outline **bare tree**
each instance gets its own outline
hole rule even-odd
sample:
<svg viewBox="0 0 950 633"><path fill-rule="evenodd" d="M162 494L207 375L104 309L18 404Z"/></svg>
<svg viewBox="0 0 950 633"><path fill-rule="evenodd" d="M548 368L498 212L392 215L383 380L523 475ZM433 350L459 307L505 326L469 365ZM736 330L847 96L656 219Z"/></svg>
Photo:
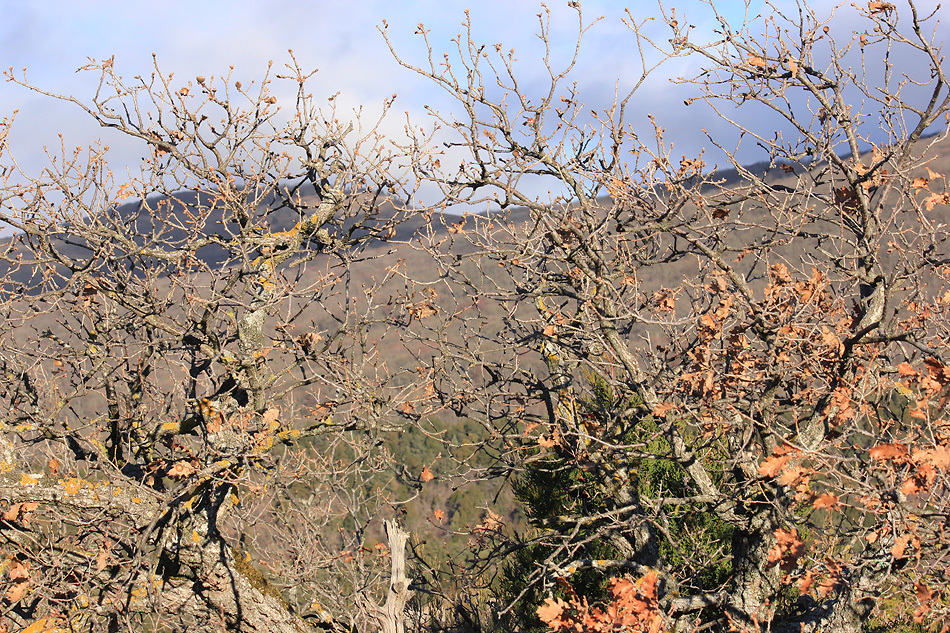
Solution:
<svg viewBox="0 0 950 633"><path fill-rule="evenodd" d="M516 73L514 53L472 41L470 27L450 56L434 51L423 28L430 57L422 65L399 61L443 89L459 107L433 116L450 137L445 155L417 163L420 175L441 187L447 205L499 206L507 211L445 221L447 230L422 245L437 261L442 283L427 285L447 306L418 337L438 344L438 397L493 432L494 473L515 478L525 490L540 473L560 486L536 494L563 499L516 547L536 547L521 600L533 589L549 596L538 615L555 630L729 628L752 631L861 631L876 606L909 605L917 621L946 616L936 598L945 581L948 447L947 273L946 182L932 161L946 136L950 97L939 44L933 42L934 15L919 15L916 5L872 2L857 6L862 31L844 33L800 2L789 14L773 6L767 17L736 32L722 18L717 42L696 42L685 19L668 13L669 43L658 44L631 15L627 23L644 60L642 78L610 108L589 115L571 78L577 56L562 69L551 67L552 37L546 12L540 15L549 87L529 94ZM745 168L722 140L710 138L735 171L711 170L702 156L673 156L658 115L653 135L639 137L626 117L657 51L667 58L695 55L705 63L688 102L703 103L763 150L764 168ZM597 611L564 584L581 571L593 568L640 578L642 585L615 584L614 610ZM745 123L748 109L771 113L776 125L763 130ZM534 195L539 182L550 187L549 199ZM588 29L577 2L580 36ZM593 556L607 544L613 556Z"/></svg>
<svg viewBox="0 0 950 633"><path fill-rule="evenodd" d="M309 630L312 624L366 627L370 613L357 607L388 590L386 551L365 553L396 500L382 493L393 472L391 454L377 437L392 425L417 373L387 366L376 345L387 333L381 291L392 275L369 273L376 245L393 236L416 187L399 146L379 132L389 101L378 119L337 112L334 100L319 109L305 85L310 76L293 63L279 79L297 86L296 104L281 110L272 94L272 73L248 86L228 76L177 82L156 65L151 75L124 81L108 60L85 67L102 78L91 102L53 95L10 73L6 78L34 91L75 103L103 126L140 142L149 155L128 178L110 171L105 147L61 152L40 175L19 173L6 141L12 121L2 124L0 222L17 233L3 245L0 417L0 557L4 571L0 596L0 627L5 631L32 625L48 630Z"/></svg>

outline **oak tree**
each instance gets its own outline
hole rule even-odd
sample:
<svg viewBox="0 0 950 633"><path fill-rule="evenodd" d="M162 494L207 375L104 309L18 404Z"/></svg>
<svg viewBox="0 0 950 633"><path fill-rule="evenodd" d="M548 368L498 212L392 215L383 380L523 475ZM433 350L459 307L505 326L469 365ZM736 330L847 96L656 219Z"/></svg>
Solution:
<svg viewBox="0 0 950 633"><path fill-rule="evenodd" d="M458 107L433 115L445 134L444 153L419 166L419 174L441 187L446 204L496 210L446 222L446 231L418 244L438 262L445 308L421 337L439 344L437 388L462 414L482 421L494 435L495 472L523 483L557 482L528 496L554 508L534 514L534 527L504 550L533 547L535 554L518 559L523 589L509 600L548 596L536 614L555 630L691 630L698 627L750 631L862 631L872 614L906 604L918 622L945 617L948 440L948 252L945 205L950 198L938 156L946 147L950 93L933 13L923 14L915 2L854 4L855 31L799 3L788 12L781 5L737 30L719 15L714 41L700 41L685 15L664 13L665 37L628 14L631 47L643 57L643 76L621 79L618 100L605 109L588 111L574 75L577 56L557 68L549 12L539 14L545 87L528 91L514 52L472 41L470 23L446 56L431 47L422 65L400 56L402 63L441 87ZM692 90L685 105L725 121L760 151L758 167L745 166L731 141L708 136L719 167L706 155L677 155L666 138L661 111L646 134L630 114L658 53L666 59L691 56L703 66L696 76L677 79ZM571 578L590 569L613 581L615 594L577 595ZM589 27L578 4L572 2L582 39ZM624 576L650 587L636 594ZM605 602L598 612L587 599Z"/></svg>

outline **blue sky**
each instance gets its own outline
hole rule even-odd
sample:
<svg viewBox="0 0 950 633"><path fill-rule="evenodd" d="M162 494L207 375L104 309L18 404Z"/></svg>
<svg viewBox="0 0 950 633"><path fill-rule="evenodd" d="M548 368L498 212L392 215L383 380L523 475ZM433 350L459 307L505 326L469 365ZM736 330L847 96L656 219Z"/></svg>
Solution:
<svg viewBox="0 0 950 633"><path fill-rule="evenodd" d="M400 94L395 107L422 123L425 104L443 108L444 103L430 85L397 66L377 29L384 19L397 49L411 60L423 61L415 28L422 21L431 31L430 39L436 47L450 48L450 39L460 31L464 8L470 8L476 39L516 48L528 86L543 68L536 63L539 2L524 0L481 0L472 3L449 0L270 0L266 2L205 0L149 2L101 0L0 0L0 68L27 69L27 76L38 87L88 100L94 92L97 78L93 73L75 73L89 58L106 59L114 55L118 73L128 76L150 73L153 51L162 69L185 81L197 75L221 75L234 65L234 78L246 81L262 77L269 59L279 66L289 61L288 49L293 49L302 66L320 69L311 86L315 93L339 93L346 107L373 106L392 93ZM73 106L61 104L8 83L0 83L0 117L19 109L12 139L16 156L25 170L36 169L44 163L43 145L58 145L61 132L68 147L87 144L98 138L114 147L114 163L134 163L141 148L128 146L97 127ZM606 17L587 35L577 75L585 102L593 108L609 105L617 84L634 78L640 68L631 32L621 24L624 3L607 0L583 1L585 18ZM647 113L656 114L684 154L693 154L705 145L698 128L726 129L708 114L681 106L690 89L671 85L667 78L698 69L699 59L677 60L647 84L636 100L632 121L647 131ZM550 0L557 51L563 59L573 48L577 22L565 0ZM712 28L712 11L700 0L666 1L663 5L697 26L693 39L699 39ZM747 7L738 0L724 0L716 6L737 27ZM640 20L659 13L658 4L638 0L631 11ZM773 10L759 0L750 1L750 17ZM817 0L819 14L834 5L826 0ZM849 9L845 4L839 18L846 29ZM781 0L775 6L794 9L795 3Z"/></svg>

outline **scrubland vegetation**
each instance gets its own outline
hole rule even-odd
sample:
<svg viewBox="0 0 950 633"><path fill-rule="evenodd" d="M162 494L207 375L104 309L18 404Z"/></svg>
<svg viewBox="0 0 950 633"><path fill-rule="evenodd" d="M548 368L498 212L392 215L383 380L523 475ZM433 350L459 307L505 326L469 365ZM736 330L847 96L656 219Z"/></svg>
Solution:
<svg viewBox="0 0 950 633"><path fill-rule="evenodd" d="M58 96L10 72L6 80L80 108L102 125L140 142L147 157L131 176L111 171L106 149L96 146L55 156L41 173L20 172L7 142L13 119L0 126L0 223L14 232L0 252L0 631L605 631L945 631L950 623L948 470L950 466L950 250L947 243L950 95L934 15L913 4L871 1L852 4L853 32L802 4L778 6L738 31L723 20L712 41L698 41L683 17L657 10L667 34L658 40L630 15L627 48L644 59L643 77L623 77L613 106L592 112L576 89L573 60L558 68L545 56L549 85L527 91L509 49L461 35L447 54L419 27L428 58L392 49L399 64L443 89L456 106L409 125L410 140L384 136L382 123L343 112L308 91L312 74L296 62L249 85L212 75L182 80L155 69L131 80L118 76L110 59L85 68L102 76L100 90L88 101ZM708 138L709 155L678 156L665 139L661 106L648 133L628 114L657 58L698 58L689 106L733 124L764 161L747 168L721 139ZM595 27L575 2L579 47ZM277 101L274 81L298 87L296 102ZM538 35L551 53L549 15L541 9Z"/></svg>

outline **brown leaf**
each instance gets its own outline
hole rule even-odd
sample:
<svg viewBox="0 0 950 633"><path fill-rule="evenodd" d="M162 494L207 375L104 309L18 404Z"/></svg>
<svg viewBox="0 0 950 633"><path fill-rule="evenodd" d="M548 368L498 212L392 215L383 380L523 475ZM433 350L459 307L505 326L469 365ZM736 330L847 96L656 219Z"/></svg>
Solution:
<svg viewBox="0 0 950 633"><path fill-rule="evenodd" d="M750 55L747 59L747 61L751 66L764 69L768 67L766 59L760 56L754 55Z"/></svg>
<svg viewBox="0 0 950 633"><path fill-rule="evenodd" d="M895 9L895 5L889 2L873 0L868 3L868 8L871 14L888 14Z"/></svg>
<svg viewBox="0 0 950 633"><path fill-rule="evenodd" d="M950 446L939 446L933 449L927 449L914 452L914 461L919 462L923 462L944 470L950 469Z"/></svg>
<svg viewBox="0 0 950 633"><path fill-rule="evenodd" d="M22 522L23 526L28 526L31 518L30 514L34 512L38 507L39 503L27 502L13 504L2 516L4 521L13 522Z"/></svg>
<svg viewBox="0 0 950 633"><path fill-rule="evenodd" d="M935 592L920 581L915 584L915 594L920 604L914 612L914 621L919 624L924 622L924 617L931 609L930 604L934 597Z"/></svg>
<svg viewBox="0 0 950 633"><path fill-rule="evenodd" d="M552 599L546 597L545 603L537 608L537 614L540 620L553 629L558 630L564 621L560 618L568 604L560 598Z"/></svg>
<svg viewBox="0 0 950 633"><path fill-rule="evenodd" d="M427 482L431 481L435 477L431 470L426 466L424 466L420 474L420 478L423 482Z"/></svg>
<svg viewBox="0 0 950 633"><path fill-rule="evenodd" d="M266 410L262 415L263 422L271 428L278 420L280 411L278 407L274 407Z"/></svg>
<svg viewBox="0 0 950 633"><path fill-rule="evenodd" d="M813 507L816 509L834 509L838 504L838 497L833 493L825 493L817 497L813 503Z"/></svg>
<svg viewBox="0 0 950 633"><path fill-rule="evenodd" d="M97 569L100 571L104 570L108 565L111 558L111 550L112 544L109 539L105 539L99 550L96 563Z"/></svg>
<svg viewBox="0 0 950 633"><path fill-rule="evenodd" d="M904 555L907 547L914 538L914 534L905 534L905 535L898 537L890 550L891 555L896 559L904 558Z"/></svg>
<svg viewBox="0 0 950 633"><path fill-rule="evenodd" d="M795 486L809 477L813 470L799 466L794 466L785 470L776 480L780 484L786 486Z"/></svg>
<svg viewBox="0 0 950 633"><path fill-rule="evenodd" d="M918 377L919 373L910 365L906 362L901 362L897 367L898 372L901 376L908 377Z"/></svg>
<svg viewBox="0 0 950 633"><path fill-rule="evenodd" d="M765 459L760 466L758 471L759 475L769 477L775 477L778 473L782 471L788 462L793 457L795 452L787 445L783 445L775 450L772 455Z"/></svg>
<svg viewBox="0 0 950 633"><path fill-rule="evenodd" d="M796 529L786 530L779 528L774 531L777 542L770 550L768 554L766 569L769 569L777 564L784 572L791 572L798 566L798 562L805 552L804 542L799 539Z"/></svg>
<svg viewBox="0 0 950 633"><path fill-rule="evenodd" d="M908 451L907 446L901 443L892 443L890 444L882 444L872 447L869 451L871 459L876 461L895 460L899 462L904 461L908 458Z"/></svg>
<svg viewBox="0 0 950 633"><path fill-rule="evenodd" d="M175 463L168 471L168 476L173 479L184 479L194 474L197 470L193 464L186 460L182 460Z"/></svg>
<svg viewBox="0 0 950 633"><path fill-rule="evenodd" d="M814 582L814 575L813 571L809 570L801 577L795 582L799 590L803 593L807 593L813 584Z"/></svg>
<svg viewBox="0 0 950 633"><path fill-rule="evenodd" d="M14 557L10 557L7 561L8 567L8 575L12 583L6 593L6 598L11 602L17 602L25 597L30 585L30 561L21 561Z"/></svg>
<svg viewBox="0 0 950 633"><path fill-rule="evenodd" d="M433 316L439 313L439 308L426 299L416 304L412 304L407 307L408 312L415 317L421 319Z"/></svg>
<svg viewBox="0 0 950 633"><path fill-rule="evenodd" d="M675 404L671 403L658 403L654 408L652 414L656 417L665 417L669 412L675 408Z"/></svg>
<svg viewBox="0 0 950 633"><path fill-rule="evenodd" d="M931 210L936 206L950 204L950 194L946 193L935 193L924 200L924 204L927 211Z"/></svg>
<svg viewBox="0 0 950 633"><path fill-rule="evenodd" d="M556 326L552 324L548 324L543 330L543 335L548 337L552 337L556 334L557 330Z"/></svg>

